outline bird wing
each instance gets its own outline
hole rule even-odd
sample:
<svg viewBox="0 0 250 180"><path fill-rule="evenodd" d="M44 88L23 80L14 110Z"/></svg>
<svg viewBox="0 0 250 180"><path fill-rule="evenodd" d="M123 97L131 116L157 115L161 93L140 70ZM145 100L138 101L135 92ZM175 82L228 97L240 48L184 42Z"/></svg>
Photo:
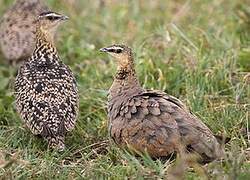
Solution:
<svg viewBox="0 0 250 180"><path fill-rule="evenodd" d="M67 95L67 99L64 107L65 109L64 114L65 120L64 124L67 131L70 131L74 129L78 114L79 110L79 97L77 85L76 80L71 70L68 66L64 65L63 65L66 70L67 74L67 80L68 82L66 83L68 87L67 88L68 94L65 94L66 97Z"/></svg>
<svg viewBox="0 0 250 180"><path fill-rule="evenodd" d="M76 121L78 112L79 104L79 100L77 87L75 79L72 73L66 65L60 66L58 69L59 72L56 77L55 75L48 72L44 75L40 74L30 64L26 63L20 68L15 84L16 104L17 110L20 114L22 119L26 124L32 132L34 134L41 134L45 135L52 134L62 134L73 129Z"/></svg>
<svg viewBox="0 0 250 180"><path fill-rule="evenodd" d="M29 88L31 84L26 75L28 72L29 74L28 68L29 66L26 61L20 68L18 74L15 81L15 88L14 86L16 101L15 100L16 108L21 117L21 118L27 126L32 132L32 133L36 135L41 134L43 128L40 124L43 122L37 118L37 117L41 115L40 113L36 114L31 112L38 110L37 109L35 109L40 107L45 109L48 105L46 104L40 103L42 104L37 104L33 108L33 102L34 104L33 98L26 93L29 92Z"/></svg>
<svg viewBox="0 0 250 180"><path fill-rule="evenodd" d="M124 119L126 119L129 125L130 122L137 123L144 128L145 126L144 134L141 134L141 136L153 137L155 139L159 138L161 142L164 140L166 145L171 145L175 144L176 148L180 143L180 142L174 142L181 139L181 144L183 144L199 154L203 156L204 154L208 158L213 159L220 156L221 152L219 148L219 144L208 127L192 114L189 111L185 105L181 101L174 97L170 96L163 92L159 91L154 91L146 91L135 96L122 103L118 112L119 113L117 117L119 118L119 116L123 118L123 122L116 121L115 123L120 123L121 128L124 127ZM131 125L132 129L137 126ZM169 146L165 146L165 148L169 148ZM132 132L133 130L127 130ZM116 136L118 134L112 134ZM152 134L149 136L148 133ZM151 141L152 142L158 142L156 141ZM119 128L116 130L119 131Z"/></svg>
<svg viewBox="0 0 250 180"><path fill-rule="evenodd" d="M109 106L110 130L111 136L117 144L122 145L128 144L135 149L141 152L147 149L147 152L153 157L157 157L169 155L170 153L178 151L178 146L180 135L178 131L178 127L176 122L170 115L169 113L161 111L161 103L156 97L152 97L151 94L145 92L130 98L116 98L112 99L113 104ZM170 106L169 108L170 112L171 110Z"/></svg>
<svg viewBox="0 0 250 180"><path fill-rule="evenodd" d="M149 93L152 93L151 97L155 99L160 102L160 108L162 112L167 111L174 119L178 126L179 132L181 136L182 143L184 143L187 147L201 155L203 159L212 160L218 157L221 157L223 153L220 146L215 137L211 131L200 119L190 112L186 106L178 99L174 97L161 92L162 93L156 92L158 91L152 92Z"/></svg>

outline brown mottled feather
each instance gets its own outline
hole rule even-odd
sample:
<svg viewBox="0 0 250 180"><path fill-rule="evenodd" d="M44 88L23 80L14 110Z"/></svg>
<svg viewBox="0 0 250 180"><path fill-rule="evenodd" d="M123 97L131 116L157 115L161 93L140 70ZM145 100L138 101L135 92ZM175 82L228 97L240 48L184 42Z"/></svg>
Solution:
<svg viewBox="0 0 250 180"><path fill-rule="evenodd" d="M50 147L60 150L64 150L64 138L67 132L72 130L75 125L78 113L79 105L79 99L76 81L72 72L69 67L62 62L53 43L54 30L57 28L59 20L53 20L53 16L48 20L46 15L39 22L36 35L36 47L31 57L26 61L23 64L20 68L15 83L16 107L22 119L32 133L37 135L39 134L47 140ZM50 12L46 14L54 14L56 13ZM66 17L58 14L57 16Z"/></svg>
<svg viewBox="0 0 250 180"><path fill-rule="evenodd" d="M195 152L201 156L203 162L208 162L221 157L223 154L223 150L210 130L202 121L192 114L182 102L176 98L160 91L148 90L143 89L139 83L134 69L132 52L130 48L120 45L114 45L102 50L105 51L111 50L108 53L114 56L118 59L118 71L110 91L108 103L109 128L111 136L118 145L122 147L129 147L137 151L142 152L147 151L151 157L155 158L160 157L165 157L174 152L180 152L184 146L187 150ZM122 47L124 52L118 55L113 53L120 47Z"/></svg>

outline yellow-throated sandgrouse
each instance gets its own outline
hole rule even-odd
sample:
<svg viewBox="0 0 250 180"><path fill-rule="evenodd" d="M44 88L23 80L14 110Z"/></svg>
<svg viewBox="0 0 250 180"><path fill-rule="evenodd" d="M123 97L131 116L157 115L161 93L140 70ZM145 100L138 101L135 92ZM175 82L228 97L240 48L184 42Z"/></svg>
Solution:
<svg viewBox="0 0 250 180"><path fill-rule="evenodd" d="M16 0L15 4L8 10L6 12L3 16L0 23L0 44L1 50L6 59L10 62L18 63L16 61L21 61L30 57L35 47L35 43L36 17L43 12L49 9L44 5L43 0Z"/></svg>
<svg viewBox="0 0 250 180"><path fill-rule="evenodd" d="M43 136L48 142L50 147L61 150L64 149L64 138L66 133L74 128L78 112L79 100L76 81L70 69L61 61L55 48L53 39L57 28L67 17L53 12L46 12L41 14L38 18L36 34L36 47L31 57L20 67L15 84L16 104L17 110L21 117L33 134Z"/></svg>
<svg viewBox="0 0 250 180"><path fill-rule="evenodd" d="M100 49L100 51L108 53L116 59L118 66L114 81L109 91L108 104L109 129L112 139L121 147L129 147L140 152L147 152L151 157L156 158L165 157L174 152L182 152L183 149L197 153L201 158L203 162L208 162L221 157L224 152L215 137L210 130L202 121L192 114L180 100L161 91L150 90L146 90L141 87L134 68L134 61L132 51L129 47L122 45L113 45L111 46Z"/></svg>

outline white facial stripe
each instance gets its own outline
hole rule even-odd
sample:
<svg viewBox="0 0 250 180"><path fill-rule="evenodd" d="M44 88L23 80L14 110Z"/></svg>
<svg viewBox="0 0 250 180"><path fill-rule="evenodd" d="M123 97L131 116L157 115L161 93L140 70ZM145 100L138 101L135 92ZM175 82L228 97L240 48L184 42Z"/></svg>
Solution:
<svg viewBox="0 0 250 180"><path fill-rule="evenodd" d="M50 13L48 14L47 14L43 17L48 17L51 16L56 17L60 17L62 16L55 13Z"/></svg>
<svg viewBox="0 0 250 180"><path fill-rule="evenodd" d="M111 50L115 51L119 50L123 51L123 48L121 47L115 46L111 46L113 47L109 47L105 48L109 51L113 51Z"/></svg>

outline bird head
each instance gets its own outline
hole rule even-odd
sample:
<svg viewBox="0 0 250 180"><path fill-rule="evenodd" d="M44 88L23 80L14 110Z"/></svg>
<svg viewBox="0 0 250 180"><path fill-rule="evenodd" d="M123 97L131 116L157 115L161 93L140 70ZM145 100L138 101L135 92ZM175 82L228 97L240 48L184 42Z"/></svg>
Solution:
<svg viewBox="0 0 250 180"><path fill-rule="evenodd" d="M112 46L105 47L100 49L101 52L103 52L107 53L113 57L117 60L119 66L123 67L127 67L128 65L133 64L133 60L132 49L124 45L110 45Z"/></svg>
<svg viewBox="0 0 250 180"><path fill-rule="evenodd" d="M48 11L50 12L45 12L41 13L38 17L38 25L41 30L47 33L52 33L53 35L59 25L66 20L69 19L67 16L54 12Z"/></svg>

